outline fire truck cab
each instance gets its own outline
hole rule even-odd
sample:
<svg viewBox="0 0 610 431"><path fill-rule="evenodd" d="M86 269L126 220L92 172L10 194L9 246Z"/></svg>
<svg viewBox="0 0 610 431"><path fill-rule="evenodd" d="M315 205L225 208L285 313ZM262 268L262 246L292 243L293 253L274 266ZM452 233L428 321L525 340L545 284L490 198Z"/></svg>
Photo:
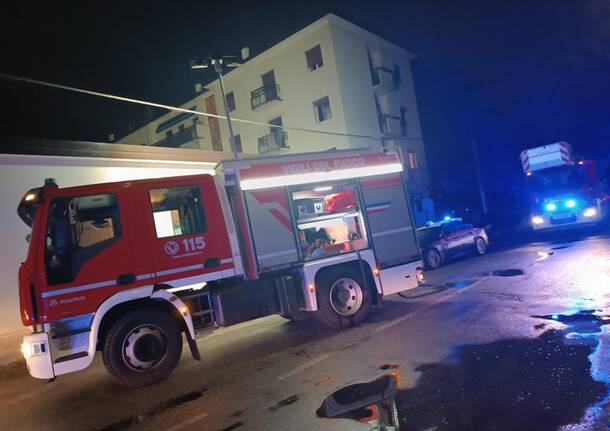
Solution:
<svg viewBox="0 0 610 431"><path fill-rule="evenodd" d="M89 367L97 350L101 350L104 364L113 378L125 386L141 386L163 379L176 367L182 351L183 333L194 358L200 359L195 332L209 327L226 326L273 314L295 319L311 314L327 324L341 329L363 322L372 307L379 306L384 296L416 287L422 278L420 255L398 155L390 152L379 153L363 150L233 160L219 163L216 175L198 175L59 188L52 180L24 194L17 213L32 229L27 257L18 272L22 322L33 329L21 346L31 375L45 380Z"/></svg>

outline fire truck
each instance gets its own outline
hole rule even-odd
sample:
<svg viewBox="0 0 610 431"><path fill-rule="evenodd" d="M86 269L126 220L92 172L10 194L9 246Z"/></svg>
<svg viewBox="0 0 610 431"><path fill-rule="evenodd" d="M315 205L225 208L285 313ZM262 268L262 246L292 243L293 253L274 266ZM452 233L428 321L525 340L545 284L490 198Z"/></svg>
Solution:
<svg viewBox="0 0 610 431"><path fill-rule="evenodd" d="M201 359L195 337L204 328L223 327L274 314L297 320L311 314L336 329L361 324L374 306L379 307L385 296L416 287L423 279L421 258L404 181L402 163L397 153L349 150L221 161L213 175L206 174L60 188L52 179L25 193L18 207L18 215L31 228L27 257L19 269L19 293L22 322L33 329L24 339L22 351L31 375L42 380L88 368L99 349L109 374L123 386L138 387L164 379L177 365L185 338L194 359Z"/></svg>
<svg viewBox="0 0 610 431"><path fill-rule="evenodd" d="M607 210L607 197L604 192L604 185L597 174L595 161L580 159L574 156L571 145L565 141L529 149L522 151L521 158L523 170L526 175L531 212L531 225L534 231L539 231L570 227L579 227L595 225L600 223L604 217Z"/></svg>

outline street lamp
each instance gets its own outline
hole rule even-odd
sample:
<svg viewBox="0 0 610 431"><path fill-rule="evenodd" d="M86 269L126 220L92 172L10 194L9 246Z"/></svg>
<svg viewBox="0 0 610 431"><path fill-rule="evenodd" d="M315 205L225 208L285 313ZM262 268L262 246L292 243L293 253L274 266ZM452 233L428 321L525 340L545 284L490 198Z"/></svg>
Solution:
<svg viewBox="0 0 610 431"><path fill-rule="evenodd" d="M218 74L223 102L230 136L230 145L233 153L234 159L238 159L238 154L231 119L229 110L227 105L227 101L225 93L223 77L222 73L224 64L225 67L234 68L240 66L241 64L235 56L225 56L213 57L210 53L207 57L199 61L191 61L190 65L192 69L203 69L213 67L215 72ZM244 57L244 51L242 51L242 57Z"/></svg>

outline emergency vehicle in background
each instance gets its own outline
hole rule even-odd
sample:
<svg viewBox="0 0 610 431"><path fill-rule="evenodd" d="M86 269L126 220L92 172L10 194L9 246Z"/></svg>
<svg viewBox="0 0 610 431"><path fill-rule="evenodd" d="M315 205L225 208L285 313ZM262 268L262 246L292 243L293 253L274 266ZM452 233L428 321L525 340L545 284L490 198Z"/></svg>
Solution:
<svg viewBox="0 0 610 431"><path fill-rule="evenodd" d="M227 326L273 314L295 319L309 313L337 329L362 323L372 307L380 305L384 296L416 287L422 279L422 262L404 182L402 162L396 153L352 150L233 160L218 163L215 177L209 174L60 188L49 178L42 187L28 191L19 203L18 214L32 228L28 254L19 271L19 291L22 322L33 330L25 339L22 348L31 375L44 380L83 369L92 363L96 350L101 350L104 364L113 378L123 385L137 387L163 379L176 367L182 351L182 332L195 359L201 359L195 339L197 331L206 327Z"/></svg>
<svg viewBox="0 0 610 431"><path fill-rule="evenodd" d="M601 221L607 208L604 201L603 184L597 175L595 162L591 160L576 159L573 154L571 145L566 142L558 142L553 144L527 149L521 152L521 159L523 170L527 177L527 187L531 212L531 226L536 231L560 228L594 225Z"/></svg>

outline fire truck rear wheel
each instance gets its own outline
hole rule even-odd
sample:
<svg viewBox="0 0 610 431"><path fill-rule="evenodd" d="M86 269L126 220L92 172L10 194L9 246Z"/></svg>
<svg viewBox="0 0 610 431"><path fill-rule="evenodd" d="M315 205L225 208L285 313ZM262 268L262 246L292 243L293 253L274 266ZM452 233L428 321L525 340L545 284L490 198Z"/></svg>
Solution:
<svg viewBox="0 0 610 431"><path fill-rule="evenodd" d="M180 329L174 317L161 310L145 309L130 312L113 322L106 336L102 350L103 362L112 378L122 385L128 387L139 387L151 384L165 379L177 365L182 352L182 338Z"/></svg>
<svg viewBox="0 0 610 431"><path fill-rule="evenodd" d="M372 295L370 290L364 282L360 273L351 269L338 269L330 272L322 276L318 283L319 287L317 293L318 310L315 314L318 319L323 323L334 328L343 328L357 325L365 320L372 306Z"/></svg>

